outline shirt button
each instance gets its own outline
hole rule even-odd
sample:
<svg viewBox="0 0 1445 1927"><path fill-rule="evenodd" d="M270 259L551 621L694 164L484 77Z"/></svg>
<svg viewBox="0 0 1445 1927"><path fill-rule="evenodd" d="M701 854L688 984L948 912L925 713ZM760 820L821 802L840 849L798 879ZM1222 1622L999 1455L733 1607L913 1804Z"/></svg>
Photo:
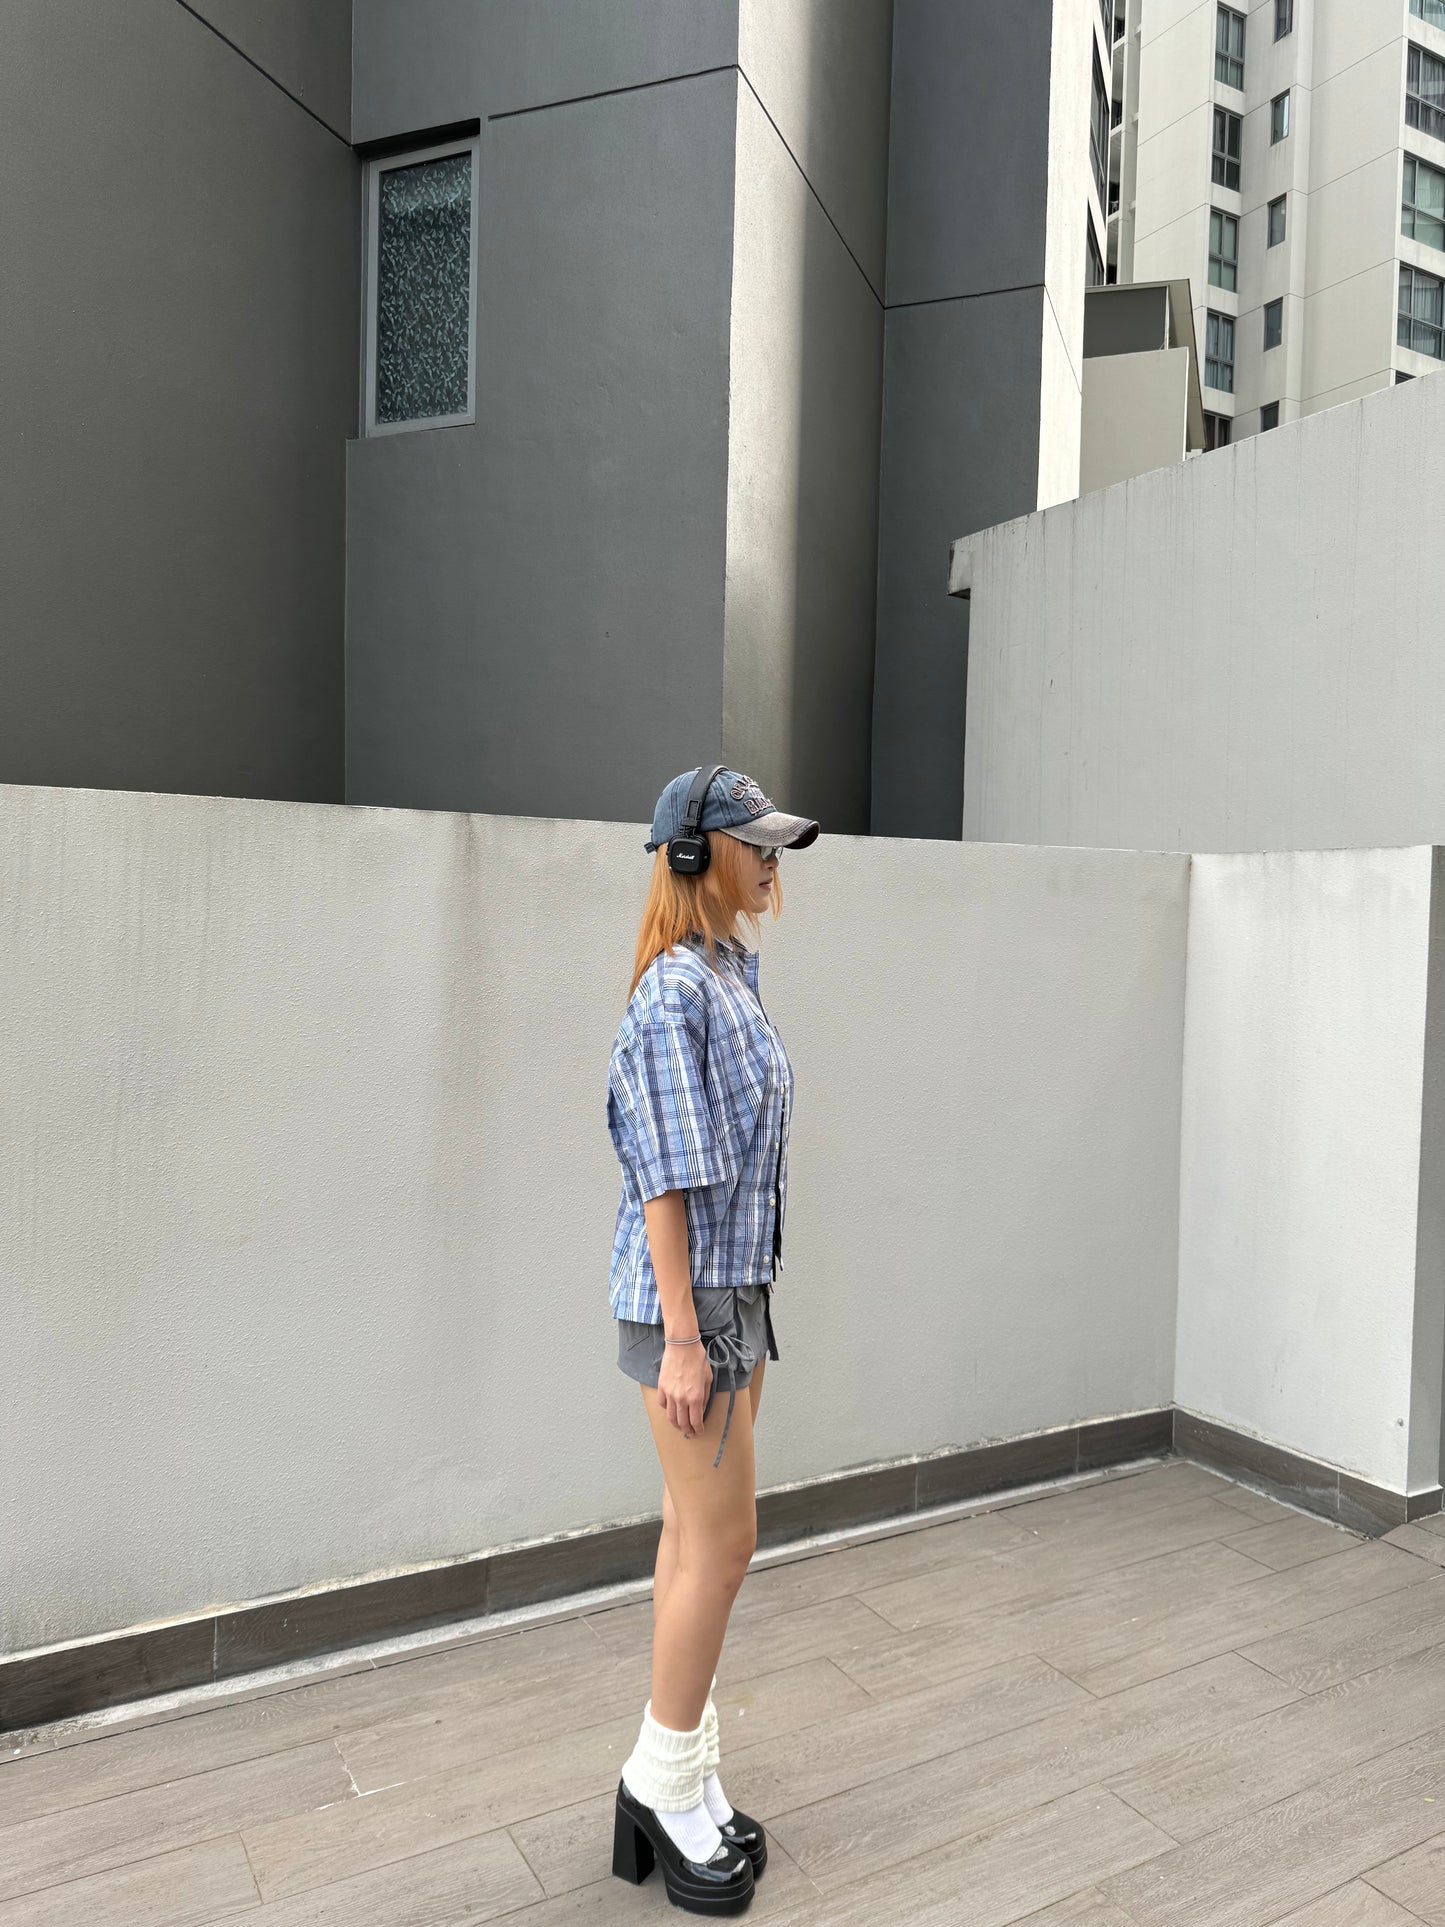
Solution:
<svg viewBox="0 0 1445 1927"><path fill-rule="evenodd" d="M769 1194L768 1202L771 1204L776 1204L776 1198L774 1194Z"/></svg>

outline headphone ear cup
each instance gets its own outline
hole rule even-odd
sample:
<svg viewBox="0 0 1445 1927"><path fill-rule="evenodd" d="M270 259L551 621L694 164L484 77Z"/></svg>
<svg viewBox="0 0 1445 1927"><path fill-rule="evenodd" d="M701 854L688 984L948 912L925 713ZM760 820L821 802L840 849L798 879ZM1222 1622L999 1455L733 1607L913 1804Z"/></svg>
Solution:
<svg viewBox="0 0 1445 1927"><path fill-rule="evenodd" d="M710 861L710 846L706 837L701 834L695 837L677 836L669 840L667 847L669 867L676 872L688 875L696 875L707 869Z"/></svg>

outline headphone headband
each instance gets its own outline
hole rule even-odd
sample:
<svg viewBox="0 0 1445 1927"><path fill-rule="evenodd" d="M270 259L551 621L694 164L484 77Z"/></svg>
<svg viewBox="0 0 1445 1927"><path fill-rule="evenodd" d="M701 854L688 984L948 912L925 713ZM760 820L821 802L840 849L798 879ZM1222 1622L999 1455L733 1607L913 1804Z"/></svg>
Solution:
<svg viewBox="0 0 1445 1927"><path fill-rule="evenodd" d="M707 792L715 778L725 766L715 765L708 769L700 766L689 792L684 811L683 822L680 833L685 836L695 836L699 834L699 824Z"/></svg>
<svg viewBox="0 0 1445 1927"><path fill-rule="evenodd" d="M667 858L669 868L681 874L695 876L709 868L710 848L699 826L707 792L713 780L726 766L716 764L710 768L700 766L690 787L680 828L667 842Z"/></svg>

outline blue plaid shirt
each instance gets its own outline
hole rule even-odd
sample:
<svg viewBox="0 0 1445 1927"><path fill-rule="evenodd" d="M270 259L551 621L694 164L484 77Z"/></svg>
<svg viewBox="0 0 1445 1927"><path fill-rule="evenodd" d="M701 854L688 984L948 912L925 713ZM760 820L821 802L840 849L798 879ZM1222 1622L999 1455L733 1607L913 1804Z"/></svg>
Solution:
<svg viewBox="0 0 1445 1927"><path fill-rule="evenodd" d="M638 983L619 1027L609 1064L608 1128L623 1171L611 1264L610 1304L613 1317L660 1324L662 1315L642 1204L675 1187L684 1193L692 1286L725 1287L770 1283L781 1263L781 1232L786 1206L788 1130L792 1112L793 1074L782 1040L757 999L758 956L739 943L719 945L720 972L713 972L695 935L655 958Z"/></svg>

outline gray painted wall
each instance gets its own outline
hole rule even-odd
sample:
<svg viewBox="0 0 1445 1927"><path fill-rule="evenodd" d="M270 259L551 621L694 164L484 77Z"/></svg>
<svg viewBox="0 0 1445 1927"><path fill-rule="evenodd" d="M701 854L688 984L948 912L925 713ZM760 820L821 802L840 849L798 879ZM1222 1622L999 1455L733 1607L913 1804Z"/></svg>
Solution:
<svg viewBox="0 0 1445 1927"><path fill-rule="evenodd" d="M882 300L885 265L893 0L740 0L738 63L826 217L877 297Z"/></svg>
<svg viewBox="0 0 1445 1927"><path fill-rule="evenodd" d="M187 0L187 4L287 91L343 138L350 138L351 106L352 0Z"/></svg>
<svg viewBox="0 0 1445 1927"><path fill-rule="evenodd" d="M889 836L957 836L963 789L962 754L968 635L967 605L940 594L950 540L1037 504L1053 0L1014 0L1006 9L977 0L895 0L891 136L888 171L887 300L872 770L872 830Z"/></svg>
<svg viewBox="0 0 1445 1927"><path fill-rule="evenodd" d="M619 1374L606 1286L620 1175L605 1126L606 1062L625 998L648 870L642 821L616 823L0 787L0 1077L9 1128L0 1135L0 1352L6 1375L6 1445L0 1463L0 1652L659 1510L662 1481L636 1386ZM1172 1384L1187 858L1132 852L1066 852L831 836L783 861L785 911L762 931L762 992L797 1072L786 1256L774 1303L780 1360L769 1364L759 1432L759 1486L1161 1405ZM544 1381L569 1387L563 1422L537 1396Z"/></svg>
<svg viewBox="0 0 1445 1927"><path fill-rule="evenodd" d="M744 9L737 137L729 387L728 517L724 633L724 740L729 758L838 832L868 830L882 359L882 306L863 259L881 260L888 82L886 0L849 0L833 14L818 5Z"/></svg>
<svg viewBox="0 0 1445 1927"><path fill-rule="evenodd" d="M459 6L362 0L356 11L356 132L363 140L482 118L477 424L359 440L349 452L348 795L350 801L623 818L646 816L666 778L713 752L756 775L773 796L849 832L867 829L881 371L881 266L890 0L771 9L733 4Z"/></svg>
<svg viewBox="0 0 1445 1927"><path fill-rule="evenodd" d="M728 351L737 72L720 72L486 122L481 152L477 423L360 439L349 448L347 799L361 803L648 819L662 783L718 746L722 715Z"/></svg>
<svg viewBox="0 0 1445 1927"><path fill-rule="evenodd" d="M739 0L534 0L354 0L354 138L359 144L440 125L652 84L737 62Z"/></svg>
<svg viewBox="0 0 1445 1927"><path fill-rule="evenodd" d="M0 611L7 669L0 719L0 778L24 782L328 799L342 797L344 438L355 425L358 276L357 165L347 146L175 0L10 0L0 11L0 112L9 164L0 209L0 369L6 454L0 486ZM257 60L284 54L288 79L340 115L345 106L344 6L314 14L315 31L289 41L259 31L281 8L213 7Z"/></svg>
<svg viewBox="0 0 1445 1927"><path fill-rule="evenodd" d="M1039 398L1044 295L1041 288L933 302L887 311L881 498L878 540L878 608L873 717L872 832L921 837L956 837L963 817L963 753L968 665L968 604L945 595L950 522L973 529L1037 501Z"/></svg>

